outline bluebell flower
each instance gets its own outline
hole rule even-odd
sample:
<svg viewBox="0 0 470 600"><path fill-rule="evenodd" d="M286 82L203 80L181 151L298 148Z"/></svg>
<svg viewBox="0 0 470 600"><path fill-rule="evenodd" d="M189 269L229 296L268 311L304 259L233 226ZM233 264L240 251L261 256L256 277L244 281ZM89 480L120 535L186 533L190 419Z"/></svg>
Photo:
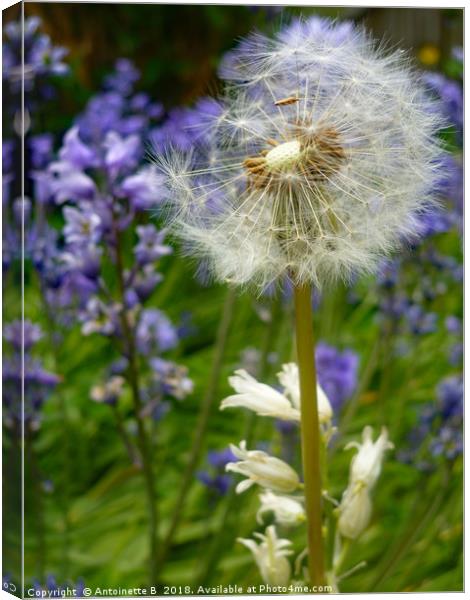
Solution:
<svg viewBox="0 0 470 600"><path fill-rule="evenodd" d="M229 447L218 451L209 451L207 457L208 469L197 473L198 480L211 490L222 496L227 493L232 483L232 476L225 472L225 467L228 463L237 461L238 460Z"/></svg>
<svg viewBox="0 0 470 600"><path fill-rule="evenodd" d="M166 360L159 358L152 358L149 362L153 372L154 382L161 391L162 395L169 395L179 400L183 399L193 391L193 383L188 376L187 368Z"/></svg>
<svg viewBox="0 0 470 600"><path fill-rule="evenodd" d="M431 90L441 99L444 108L449 119L456 127L459 132L463 128L463 99L462 86L457 82L448 78L441 73L433 72L429 72L424 74L424 80Z"/></svg>
<svg viewBox="0 0 470 600"><path fill-rule="evenodd" d="M62 146L59 152L59 157L62 161L67 162L77 169L80 170L92 167L97 166L98 162L98 158L95 150L91 147L85 144L79 137L79 126L74 126L65 134Z"/></svg>
<svg viewBox="0 0 470 600"><path fill-rule="evenodd" d="M130 60L126 58L119 58L115 64L115 72L105 78L105 87L108 89L119 92L120 94L127 95L131 92L135 83L140 77L140 73L138 70Z"/></svg>
<svg viewBox="0 0 470 600"><path fill-rule="evenodd" d="M141 148L141 141L139 136L135 135L130 135L124 138L118 133L114 131L109 131L106 136L103 145L106 150L104 161L106 166L110 172L112 177L115 177L120 170L124 168L131 169L136 166Z"/></svg>
<svg viewBox="0 0 470 600"><path fill-rule="evenodd" d="M139 264L143 265L154 262L165 255L171 254L172 248L169 246L163 244L166 233L164 230L158 231L154 225L150 224L136 227L136 230L140 240L134 249L134 253Z"/></svg>
<svg viewBox="0 0 470 600"><path fill-rule="evenodd" d="M437 330L437 313L426 312L423 307L417 304L411 304L404 310L404 316L411 333L415 335L420 335L432 333Z"/></svg>
<svg viewBox="0 0 470 600"><path fill-rule="evenodd" d="M64 251L59 256L59 260L64 266L64 272L69 273L74 272L82 274L90 280L94 280L98 278L100 272L101 266L102 249L94 244L88 243L84 240L76 244L72 244Z"/></svg>
<svg viewBox="0 0 470 600"><path fill-rule="evenodd" d="M3 80L7 82L3 92L20 95L22 80L24 84L26 109L34 108L38 100L50 97L54 94L54 90L48 82L51 76L65 76L68 72L70 67L63 61L68 51L64 47L53 46L50 37L38 31L42 21L36 17L29 17L22 21L8 23L3 30ZM15 101L8 103L7 107L15 108L19 104ZM34 89L34 94L27 93Z"/></svg>
<svg viewBox="0 0 470 600"><path fill-rule="evenodd" d="M93 199L97 190L95 182L85 173L77 169L69 163L64 161L57 161L49 165L49 173L53 176L49 181L51 192L58 204L71 200L76 201Z"/></svg>
<svg viewBox="0 0 470 600"><path fill-rule="evenodd" d="M443 380L439 385L437 389L438 402L441 414L444 420L457 416L458 417L462 417L463 411L463 379L461 375L454 375Z"/></svg>
<svg viewBox="0 0 470 600"><path fill-rule="evenodd" d="M340 409L345 400L349 398L355 391L357 384L359 357L354 351L347 349L342 352L335 348L323 342L319 342L316 348L316 361L318 378L320 385L325 392L335 412Z"/></svg>
<svg viewBox="0 0 470 600"><path fill-rule="evenodd" d="M377 283L387 289L391 289L394 288L398 281L400 269L400 260L396 259L386 259L380 262L379 267L377 273Z"/></svg>
<svg viewBox="0 0 470 600"><path fill-rule="evenodd" d="M134 209L138 211L150 209L159 201L160 189L162 198L165 197L163 193L165 189L162 175L157 175L154 166L146 166L139 170L137 173L130 175L123 180L119 187L119 192L129 199Z"/></svg>
<svg viewBox="0 0 470 600"><path fill-rule="evenodd" d="M163 124L159 127L154 129L150 136L151 141L154 151L158 153L164 150L169 146L183 151L187 151L197 144L202 146L207 139L211 119L219 115L221 111L221 107L217 101L212 98L206 97L198 100L193 107L176 107L171 110Z"/></svg>
<svg viewBox="0 0 470 600"><path fill-rule="evenodd" d="M53 134L43 133L37 135L31 136L28 141L31 159L31 164L34 169L42 169L46 168L52 157L53 147Z"/></svg>
<svg viewBox="0 0 470 600"><path fill-rule="evenodd" d="M141 303L149 298L158 284L162 281L163 275L155 270L155 266L152 264L146 264L140 272L134 277L133 286L138 296Z"/></svg>
<svg viewBox="0 0 470 600"><path fill-rule="evenodd" d="M23 321L17 320L5 325L4 330L4 338L16 351L21 352L21 348L23 347L25 352L30 350L43 336L41 329L37 324L35 324L28 320Z"/></svg>
<svg viewBox="0 0 470 600"><path fill-rule="evenodd" d="M174 348L178 342L177 330L163 312L157 309L146 309L141 312L136 331L137 345L139 351L144 355L157 354Z"/></svg>
<svg viewBox="0 0 470 600"><path fill-rule="evenodd" d="M40 411L44 403L60 381L57 375L44 369L42 362L34 358L31 351L33 347L42 337L42 331L38 326L29 321L24 321L24 345L22 349L22 331L23 325L19 320L5 326L4 333L5 340L10 346L5 354L2 371L3 393L3 416L5 425L18 431L24 415L24 425L33 431L39 428L41 417ZM22 389L24 385L24 412L22 405Z"/></svg>
<svg viewBox="0 0 470 600"><path fill-rule="evenodd" d="M457 317L453 315L446 317L445 322L446 328L448 332L453 334L460 335L462 331L462 320Z"/></svg>
<svg viewBox="0 0 470 600"><path fill-rule="evenodd" d="M97 297L93 297L88 300L85 308L80 315L80 319L82 322L82 334L89 335L92 333L100 333L104 335L111 335L115 333L117 329L117 315L120 309L118 306L108 306Z"/></svg>
<svg viewBox="0 0 470 600"><path fill-rule="evenodd" d="M68 245L73 244L79 246L88 246L91 244L95 244L100 240L101 234L101 218L93 211L93 205L88 203L81 203L78 208L70 206L65 206L63 210L63 215L65 219L65 225L63 229L64 238Z"/></svg>

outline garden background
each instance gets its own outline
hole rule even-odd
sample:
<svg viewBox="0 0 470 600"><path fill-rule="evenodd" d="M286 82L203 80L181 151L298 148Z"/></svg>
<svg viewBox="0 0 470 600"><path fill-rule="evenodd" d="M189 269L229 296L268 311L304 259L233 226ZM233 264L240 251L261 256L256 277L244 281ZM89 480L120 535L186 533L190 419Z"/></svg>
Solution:
<svg viewBox="0 0 470 600"><path fill-rule="evenodd" d="M346 484L350 458L341 448L359 437L364 425L387 426L396 449L388 455L374 498L373 521L346 561L346 569L366 560L367 564L342 582L342 591L445 591L462 589L462 101L462 11L425 9L322 9L239 6L192 6L25 3L25 53L25 202L21 202L19 4L3 12L3 128L4 512L4 587L19 581L20 547L21 326L21 224L24 220L25 360L25 585L48 590L67 583L78 587L138 587L149 583L149 549L154 542L152 581L173 586L255 584L261 581L252 557L235 539L263 529L256 520L257 495L253 490L237 497L233 489L238 477L223 472L230 457L228 445L247 438L257 447L298 464L298 431L279 423L264 423L241 411L219 412L218 405L231 391L227 377L241 366L273 386L282 363L292 360L292 305L289 290L277 297L234 293L194 275L198 265L183 256L177 243L162 232L157 199L149 181L149 149L159 153L168 142L188 150L205 97L218 91L217 67L222 55L255 26L268 33L298 17L327 16L364 23L375 35L411 51L433 93L443 99L450 125L444 134L450 166L439 191L443 206L423 224L423 235L381 266L380 273L316 298L317 363L320 381L332 402L338 431L330 445L331 494L339 499ZM109 197L117 208L111 219L102 206ZM296 549L303 550L304 532L293 532ZM129 312L129 329L118 317L123 304ZM154 511L148 511L149 477L152 482ZM154 521L154 540L149 540L149 519Z"/></svg>

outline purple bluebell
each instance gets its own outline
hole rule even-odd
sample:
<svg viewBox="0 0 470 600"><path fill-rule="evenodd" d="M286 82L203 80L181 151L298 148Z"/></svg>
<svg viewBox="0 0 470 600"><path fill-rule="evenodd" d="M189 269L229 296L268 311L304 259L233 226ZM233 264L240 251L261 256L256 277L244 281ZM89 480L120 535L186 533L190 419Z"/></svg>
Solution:
<svg viewBox="0 0 470 600"><path fill-rule="evenodd" d="M31 166L35 169L44 169L49 163L52 157L53 149L53 138L52 134L46 133L31 136L28 141L31 159Z"/></svg>
<svg viewBox="0 0 470 600"><path fill-rule="evenodd" d="M207 97L199 100L192 108L186 107L177 107L171 110L163 124L159 127L153 130L150 137L154 151L158 153L164 150L169 146L176 148L182 151L189 151L195 144L203 145L208 136L208 128L212 119L220 114L221 108L217 101Z"/></svg>
<svg viewBox="0 0 470 600"><path fill-rule="evenodd" d="M463 125L463 96L461 84L448 78L443 74L435 72L429 72L424 75L424 80L430 89L441 99L445 112L451 123L460 131Z"/></svg>
<svg viewBox="0 0 470 600"><path fill-rule="evenodd" d="M108 336L114 334L117 329L117 315L120 307L107 305L97 297L93 297L88 300L85 310L81 311L80 318L82 325L82 334L89 335L93 333L100 333Z"/></svg>
<svg viewBox="0 0 470 600"><path fill-rule="evenodd" d="M130 175L123 180L119 187L119 194L129 199L135 211L148 210L158 204L159 200L163 198L165 190L162 175L157 175L153 166L146 166L139 170L137 173Z"/></svg>
<svg viewBox="0 0 470 600"><path fill-rule="evenodd" d="M5 325L4 330L4 337L7 342L11 344L16 351L21 352L22 345L25 352L30 350L32 346L36 344L43 336L41 329L37 324L35 324L28 320L23 321L17 320Z"/></svg>
<svg viewBox="0 0 470 600"><path fill-rule="evenodd" d="M354 393L357 385L357 381L359 358L357 354L351 349L347 349L341 352L336 348L323 342L319 342L316 348L316 363L319 382L329 399L334 411L339 410L344 402Z"/></svg>
<svg viewBox="0 0 470 600"><path fill-rule="evenodd" d="M162 281L163 277L160 273L155 270L155 266L152 264L146 264L140 272L135 275L133 286L138 296L141 303L146 301L151 295L155 289L156 286Z"/></svg>
<svg viewBox="0 0 470 600"><path fill-rule="evenodd" d="M106 150L104 161L112 177L114 177L123 169L131 169L136 166L141 149L141 142L140 137L134 134L124 137L114 131L109 131L104 140L103 145Z"/></svg>
<svg viewBox="0 0 470 600"><path fill-rule="evenodd" d="M6 354L4 358L2 372L4 410L3 414L5 425L18 431L23 415L25 426L32 430L39 429L41 418L41 408L60 380L58 376L44 369L42 362L32 356L32 349L42 336L41 328L30 321L25 321L23 325L19 320L4 326L4 337L10 348L6 347ZM22 389L24 385L24 411L22 405ZM22 332L24 326L24 339Z"/></svg>
<svg viewBox="0 0 470 600"><path fill-rule="evenodd" d="M59 204L69 201L89 200L93 199L97 190L95 182L86 174L67 162L62 161L58 161L50 164L49 168L49 172L52 176L49 182L51 193L54 197L56 202Z"/></svg>
<svg viewBox="0 0 470 600"><path fill-rule="evenodd" d="M454 375L442 380L437 389L438 405L443 419L446 420L452 417L457 417L461 418L463 413L463 378L459 375Z"/></svg>
<svg viewBox="0 0 470 600"><path fill-rule="evenodd" d="M51 76L64 76L69 72L69 68L64 59L68 52L65 48L53 45L50 38L39 30L42 21L36 17L29 17L23 21L10 22L3 28L3 79L7 84L4 88L4 92L19 95L24 81L26 109L34 108L39 100L50 98L54 93L54 89L49 82ZM16 101L9 103L7 107L14 107L19 104ZM34 89L34 94L27 93Z"/></svg>
<svg viewBox="0 0 470 600"><path fill-rule="evenodd" d="M138 70L130 60L125 58L119 58L115 64L115 71L110 75L105 78L105 86L106 88L117 92L123 95L128 95L132 90L134 85L140 77L140 73Z"/></svg>
<svg viewBox="0 0 470 600"><path fill-rule="evenodd" d="M163 244L166 233L165 230L158 231L154 225L149 224L147 225L137 226L136 230L139 238L139 242L134 249L134 253L139 264L144 265L154 262L160 258L169 254L172 252L171 247Z"/></svg>
<svg viewBox="0 0 470 600"><path fill-rule="evenodd" d="M85 144L79 137L79 126L74 126L65 134L62 146L59 152L59 157L61 161L67 162L74 167L79 170L90 168L98 165L98 157L96 151L91 147Z"/></svg>
<svg viewBox="0 0 470 600"><path fill-rule="evenodd" d="M462 453L463 445L463 379L460 374L448 376L440 382L436 389L437 398L435 402L430 402L420 408L418 424L411 430L409 438L410 440L409 447L402 453L400 458L406 462L415 462L417 467L427 470L434 470L437 461L441 459L453 461ZM423 458L416 458L423 456L423 450L428 451L428 455Z"/></svg>
<svg viewBox="0 0 470 600"><path fill-rule="evenodd" d="M207 470L201 471L197 473L197 479L209 489L221 496L225 495L228 491L232 483L232 478L229 474L225 473L225 467L227 463L236 461L238 460L233 454L229 448L218 451L209 451L207 457L208 466Z"/></svg>
<svg viewBox="0 0 470 600"><path fill-rule="evenodd" d="M411 304L404 310L404 317L407 325L411 333L415 335L422 335L432 333L437 330L437 313L427 312L419 304Z"/></svg>
<svg viewBox="0 0 470 600"><path fill-rule="evenodd" d="M462 320L457 317L453 315L446 317L445 322L446 328L448 332L453 334L460 335L462 331Z"/></svg>
<svg viewBox="0 0 470 600"><path fill-rule="evenodd" d="M63 232L66 243L70 245L83 246L88 246L92 244L96 244L100 239L101 235L100 224L101 226L101 218L93 211L93 205L89 203L81 203L78 208L66 205L63 209L63 214L65 221Z"/></svg>
<svg viewBox="0 0 470 600"><path fill-rule="evenodd" d="M163 395L168 395L180 400L184 399L188 395L192 393L193 389L193 382L188 376L187 368L157 357L150 359L149 363L153 371L153 378L154 382L160 390Z"/></svg>
<svg viewBox="0 0 470 600"><path fill-rule="evenodd" d="M143 355L156 355L171 349L177 345L178 341L177 330L163 312L157 309L150 308L142 310L136 330L137 348Z"/></svg>

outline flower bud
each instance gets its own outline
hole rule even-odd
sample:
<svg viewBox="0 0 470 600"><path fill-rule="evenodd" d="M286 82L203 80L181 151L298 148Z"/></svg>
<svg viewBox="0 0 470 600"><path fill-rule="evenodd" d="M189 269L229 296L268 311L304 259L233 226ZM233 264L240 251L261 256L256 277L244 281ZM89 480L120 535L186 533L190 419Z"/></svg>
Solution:
<svg viewBox="0 0 470 600"><path fill-rule="evenodd" d="M265 535L258 533L253 535L262 541L258 545L254 540L238 538L238 541L248 548L252 553L260 572L262 578L265 583L272 586L285 586L289 584L291 573L291 566L286 556L290 555L293 551L287 548L292 544L289 540L277 538L275 527L272 525L266 529Z"/></svg>
<svg viewBox="0 0 470 600"><path fill-rule="evenodd" d="M261 486L279 492L290 493L298 488L300 482L297 473L286 463L278 458L272 457L262 451L247 451L246 446L246 442L242 441L239 447L232 445L230 447L232 451L239 460L238 462L231 462L226 465L226 471L239 473L249 478L237 484L236 492L241 493L256 483Z"/></svg>
<svg viewBox="0 0 470 600"><path fill-rule="evenodd" d="M261 504L257 514L257 518L258 522L262 523L262 515L266 512L273 511L276 522L282 525L291 526L304 522L306 518L304 509L301 503L296 499L287 496L275 495L272 491L268 490L259 496Z"/></svg>
<svg viewBox="0 0 470 600"><path fill-rule="evenodd" d="M365 529L368 525L370 520L372 508L368 490L364 485L358 484L354 487L348 487L344 492L339 509L339 513L338 528L342 536L352 539L356 539Z"/></svg>

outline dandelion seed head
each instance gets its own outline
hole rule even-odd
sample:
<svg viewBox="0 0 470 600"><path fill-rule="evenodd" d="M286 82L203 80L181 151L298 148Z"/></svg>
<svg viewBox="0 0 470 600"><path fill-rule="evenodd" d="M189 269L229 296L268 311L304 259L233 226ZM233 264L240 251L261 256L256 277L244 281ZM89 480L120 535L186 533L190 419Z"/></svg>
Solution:
<svg viewBox="0 0 470 600"><path fill-rule="evenodd" d="M205 141L188 154L173 152L157 160L167 180L174 229L184 240L189 252L208 261L214 278L236 284L257 286L261 290L287 276L294 284L311 283L319 287L375 269L378 260L395 249L405 237L416 232L417 215L433 202L432 193L444 156L436 134L442 126L439 107L426 93L406 54L378 46L364 30L347 23L336 23L316 18L298 21L283 29L272 39L256 32L246 38L224 58L219 72L226 83L225 93L205 120Z"/></svg>

